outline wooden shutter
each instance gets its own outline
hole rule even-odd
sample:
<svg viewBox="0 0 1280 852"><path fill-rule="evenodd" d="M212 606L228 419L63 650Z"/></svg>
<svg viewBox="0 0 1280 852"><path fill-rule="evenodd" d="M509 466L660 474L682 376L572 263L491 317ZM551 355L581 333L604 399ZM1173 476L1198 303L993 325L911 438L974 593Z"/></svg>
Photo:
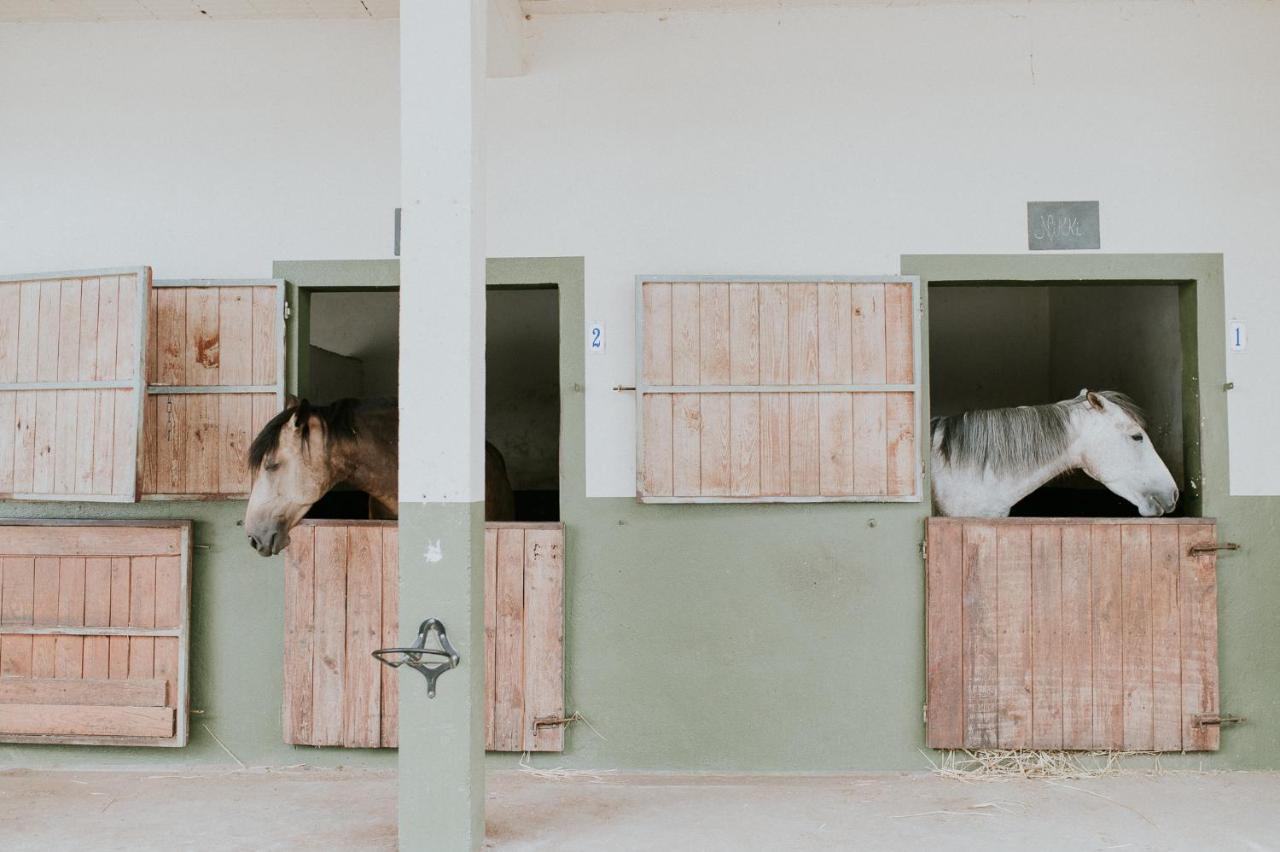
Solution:
<svg viewBox="0 0 1280 852"><path fill-rule="evenodd" d="M396 522L305 521L293 530L286 558L285 687L283 713L284 740L288 743L353 747L394 747L398 744L397 688L426 690L417 673L381 666L370 654L375 648L399 646ZM486 523L485 659L463 662L486 665L486 748L501 751L562 751L563 724L548 724L563 718L563 630L564 537L562 524ZM438 688L450 689L449 676L443 677Z"/></svg>
<svg viewBox="0 0 1280 852"><path fill-rule="evenodd" d="M142 494L151 499L229 498L246 497L252 485L246 459L249 444L264 424L284 407L284 346L283 281L275 280L161 281L155 281L150 303L147 354L147 396L144 420Z"/></svg>
<svg viewBox="0 0 1280 852"><path fill-rule="evenodd" d="M0 741L118 745L183 746L187 741L188 626L191 521L103 522L53 521L9 521L0 525Z"/></svg>
<svg viewBox="0 0 1280 852"><path fill-rule="evenodd" d="M1218 714L1216 555L1191 548L1216 543L1216 523L1207 519L1011 519L991 520L934 518L927 520L927 741L934 748L1053 749L1151 751L1217 750L1219 728L1195 724L1198 716Z"/></svg>
<svg viewBox="0 0 1280 852"><path fill-rule="evenodd" d="M142 390L142 338L150 279L148 267L0 277L0 499L128 501L136 500Z"/></svg>
<svg viewBox="0 0 1280 852"><path fill-rule="evenodd" d="M771 280L744 278L686 279L643 276L637 285L637 497L644 502L718 502L919 501L920 473L916 444L919 405L918 324L918 281L912 278Z"/></svg>

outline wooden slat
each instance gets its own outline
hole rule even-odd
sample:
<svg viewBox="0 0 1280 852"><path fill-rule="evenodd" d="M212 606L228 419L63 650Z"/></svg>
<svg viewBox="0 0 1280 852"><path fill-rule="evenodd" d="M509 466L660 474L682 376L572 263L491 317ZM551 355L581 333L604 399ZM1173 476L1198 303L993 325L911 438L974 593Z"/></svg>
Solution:
<svg viewBox="0 0 1280 852"><path fill-rule="evenodd" d="M381 647L398 647L399 601L398 532L396 526L383 526L383 550ZM398 670L380 664L381 688L381 747L398 747Z"/></svg>
<svg viewBox="0 0 1280 852"><path fill-rule="evenodd" d="M58 590L60 571L58 557L37 557L35 561L32 624L36 626L52 626L58 623L59 605ZM56 677L56 641L54 636L34 636L32 640L31 677Z"/></svg>
<svg viewBox="0 0 1280 852"><path fill-rule="evenodd" d="M1093 732L1095 748L1119 750L1124 749L1124 671L1123 658L1124 638L1123 585L1120 526L1099 526L1092 527L1092 592Z"/></svg>
<svg viewBox="0 0 1280 852"><path fill-rule="evenodd" d="M36 440L37 392L16 392L15 397L15 419L13 491L17 493L34 493L34 465L36 453Z"/></svg>
<svg viewBox="0 0 1280 852"><path fill-rule="evenodd" d="M720 282L707 282L699 286L699 383L705 385L723 385L730 383L730 319L729 284Z"/></svg>
<svg viewBox="0 0 1280 852"><path fill-rule="evenodd" d="M485 581L484 601L485 623L485 748L490 751L495 749L494 726L497 696L496 689L497 667L496 647L497 627L497 580L498 528L486 525L484 536L484 559Z"/></svg>
<svg viewBox="0 0 1280 852"><path fill-rule="evenodd" d="M183 625L182 610L183 606L181 582L181 561L178 556L156 557L155 580L155 627L160 628L179 628ZM155 637L154 642L154 676L167 683L171 695L176 696L178 690L186 688L180 677L181 650L179 637Z"/></svg>
<svg viewBox="0 0 1280 852"><path fill-rule="evenodd" d="M30 557L5 557L0 560L0 624L29 625L33 622L34 573L34 559ZM32 636L0 635L0 677L30 677L32 664Z"/></svg>
<svg viewBox="0 0 1280 852"><path fill-rule="evenodd" d="M173 707L127 707L84 705L34 704L0 704L0 734L67 736L170 737L174 735L175 711Z"/></svg>
<svg viewBox="0 0 1280 852"><path fill-rule="evenodd" d="M147 628L155 626L156 596L156 557L142 556L130 558L129 617L129 626ZM151 678L155 673L155 639L151 637L135 636L129 638L129 652L128 675L130 679Z"/></svg>
<svg viewBox="0 0 1280 852"><path fill-rule="evenodd" d="M290 531L290 543L285 552L285 587L284 681L282 710L283 739L286 743L309 744L312 736L313 658L314 624L313 618L315 598L314 583L314 542L315 527L302 523Z"/></svg>
<svg viewBox="0 0 1280 852"><path fill-rule="evenodd" d="M90 492L96 494L110 494L114 477L115 442L115 407L117 398L128 400L127 395L112 391L97 391L94 395L94 421L96 425L92 436L92 463Z"/></svg>
<svg viewBox="0 0 1280 852"><path fill-rule="evenodd" d="M1032 728L1031 624L1031 528L1002 526L997 529L998 573L997 606L998 726L998 744L1001 749L1027 748L1031 744Z"/></svg>
<svg viewBox="0 0 1280 852"><path fill-rule="evenodd" d="M963 556L963 523L952 519L930 518L927 522L926 606L927 684L926 700L928 709L927 740L930 748L964 748L963 635L963 600L962 596Z"/></svg>
<svg viewBox="0 0 1280 852"><path fill-rule="evenodd" d="M253 385L253 297L252 288L238 287L223 287L218 289L218 342L219 362L218 383L224 385Z"/></svg>
<svg viewBox="0 0 1280 852"><path fill-rule="evenodd" d="M746 497L760 496L761 489L761 399L759 394L735 393L730 396L730 419L732 430L730 454L731 458L731 473L730 492L733 496Z"/></svg>
<svg viewBox="0 0 1280 852"><path fill-rule="evenodd" d="M1154 749L1160 751L1175 751L1182 749L1182 721L1180 620L1178 582L1180 566L1178 526L1154 526L1150 528L1151 551L1151 601L1153 736Z"/></svg>
<svg viewBox="0 0 1280 852"><path fill-rule="evenodd" d="M123 628L129 626L130 606L130 559L126 557L113 557L111 563L110 627ZM112 636L109 640L109 654L108 677L114 679L123 679L129 677L129 653L130 639L125 636Z"/></svg>
<svg viewBox="0 0 1280 852"><path fill-rule="evenodd" d="M150 707L162 707L166 705L166 683L163 679L137 680L108 680L99 678L65 679L1 677L0 682L0 705L11 704L47 705L51 704Z"/></svg>
<svg viewBox="0 0 1280 852"><path fill-rule="evenodd" d="M736 385L754 385L760 382L760 318L759 285L748 283L734 283L729 285L730 319L729 337L730 383Z"/></svg>
<svg viewBox="0 0 1280 852"><path fill-rule="evenodd" d="M160 415L159 397L148 394L143 401L143 434L139 462L141 466L140 487L143 494L158 494L159 442Z"/></svg>
<svg viewBox="0 0 1280 852"><path fill-rule="evenodd" d="M96 341L97 347L95 380L112 380L118 378L116 370L117 362L116 355L120 323L119 312L119 299L120 279L117 275L100 278L99 290ZM154 323L149 323L149 331L154 337Z"/></svg>
<svg viewBox="0 0 1280 852"><path fill-rule="evenodd" d="M853 402L853 476L851 493L864 496L879 496L887 493L888 466L887 449L887 407L885 393L856 393L851 395Z"/></svg>
<svg viewBox="0 0 1280 852"><path fill-rule="evenodd" d="M183 493L187 491L188 454L186 446L190 433L190 426L187 415L188 395L161 395L156 398L157 433L156 444L156 492L161 493Z"/></svg>
<svg viewBox="0 0 1280 852"><path fill-rule="evenodd" d="M343 736L343 694L345 675L346 594L347 586L348 528L344 526L316 526L315 531L314 621L312 723L312 743L318 745L341 745Z"/></svg>
<svg viewBox="0 0 1280 852"><path fill-rule="evenodd" d="M504 751L519 751L524 743L524 690L522 657L524 609L524 554L525 534L524 530L503 528L498 530L496 579L495 682L494 749Z"/></svg>
<svg viewBox="0 0 1280 852"><path fill-rule="evenodd" d="M156 291L157 362L156 384L174 386L187 385L186 364L187 288L164 288Z"/></svg>
<svg viewBox="0 0 1280 852"><path fill-rule="evenodd" d="M780 496L790 494L790 410L789 393L760 394L760 491L761 495Z"/></svg>
<svg viewBox="0 0 1280 852"><path fill-rule="evenodd" d="M916 430L913 393L890 393L884 395L886 403L885 425L886 437L886 493L891 496L908 496L916 493L916 467L918 463L915 439Z"/></svg>
<svg viewBox="0 0 1280 852"><path fill-rule="evenodd" d="M820 494L820 471L821 465L819 400L815 394L794 393L789 395L789 493L794 496L810 496Z"/></svg>
<svg viewBox="0 0 1280 852"><path fill-rule="evenodd" d="M276 384L279 380L277 373L279 347L283 346L281 331L282 317L279 312L276 287L254 287L252 296L253 304L253 384L262 385Z"/></svg>
<svg viewBox="0 0 1280 852"><path fill-rule="evenodd" d="M643 344L643 375L645 383L653 385L670 385L672 381L672 305L671 284L663 282L654 282L643 285L642 296L645 337Z"/></svg>
<svg viewBox="0 0 1280 852"><path fill-rule="evenodd" d="M380 743L380 664L371 654L381 646L382 540L382 528L375 526L353 526L349 530L346 614L346 657L343 702L343 744L348 747L378 747Z"/></svg>
<svg viewBox="0 0 1280 852"><path fill-rule="evenodd" d="M220 425L220 399L217 395L192 394L186 396L186 459L183 471L185 478L181 491L185 493L205 493L218 494L223 491L219 483L218 476L222 446L222 435Z"/></svg>
<svg viewBox="0 0 1280 852"><path fill-rule="evenodd" d="M759 367L761 384L778 385L790 383L789 372L790 350L788 335L789 321L789 308L786 284L762 283L759 287Z"/></svg>
<svg viewBox="0 0 1280 852"><path fill-rule="evenodd" d="M1132 524L1121 527L1122 540L1121 553L1123 577L1123 625L1124 742L1126 750L1150 750L1154 748L1154 717L1152 671L1151 594L1151 533L1148 525Z"/></svg>
<svg viewBox="0 0 1280 852"><path fill-rule="evenodd" d="M184 348L183 359L187 385L202 386L219 384L220 363L219 292L214 288L186 288L186 326L183 338Z"/></svg>
<svg viewBox="0 0 1280 852"><path fill-rule="evenodd" d="M1031 528L1031 548L1032 719L1031 748L1056 750L1064 748L1063 691L1064 682L1063 661L1063 625L1062 528L1052 525L1038 525Z"/></svg>
<svg viewBox="0 0 1280 852"><path fill-rule="evenodd" d="M994 525L971 523L966 525L963 536L963 583L962 590L964 610L963 639L963 669L965 744L973 748L996 748L998 743L997 711L998 707L997 593L998 583L996 529Z"/></svg>
<svg viewBox="0 0 1280 852"><path fill-rule="evenodd" d="M4 532L0 539L0 555L55 556L95 556L132 554L151 555L179 555L179 534L176 528L160 526L151 527L130 525L110 526L82 525L53 525L48 523L28 525L0 524ZM57 529L56 535L51 534L51 529Z"/></svg>
<svg viewBox="0 0 1280 852"><path fill-rule="evenodd" d="M788 301L788 333L789 355L788 360L790 384L816 384L818 380L818 284L790 284L787 289Z"/></svg>
<svg viewBox="0 0 1280 852"><path fill-rule="evenodd" d="M699 383L700 363L699 285L692 283L677 283L671 285L672 317L672 382L677 385L695 385Z"/></svg>
<svg viewBox="0 0 1280 852"><path fill-rule="evenodd" d="M249 446L256 433L252 428L253 413L252 409L253 397L247 394L224 394L219 397L219 412L220 436L218 440L217 483L222 494L247 494L252 486L247 462ZM226 373L226 360L222 370Z"/></svg>
<svg viewBox="0 0 1280 852"><path fill-rule="evenodd" d="M672 475L673 471L672 424L672 394L644 394L641 400L643 421L643 457L641 466L639 487L641 495L670 496L673 492Z"/></svg>
<svg viewBox="0 0 1280 852"><path fill-rule="evenodd" d="M701 436L702 430L701 397L695 394L672 394L672 464L673 468L672 489L676 496L693 496L701 494Z"/></svg>
<svg viewBox="0 0 1280 852"><path fill-rule="evenodd" d="M90 390L75 393L77 409L77 425L76 448L74 457L75 493L80 494L93 494L94 454L98 392ZM85 280L81 290L79 342L79 362L76 376L78 381L93 381L98 372L97 364L98 352L97 337L100 282L97 278Z"/></svg>
<svg viewBox="0 0 1280 852"><path fill-rule="evenodd" d="M853 493L855 480L854 395L846 393L823 393L818 395L819 443L820 462L819 481L821 495L835 496Z"/></svg>
<svg viewBox="0 0 1280 852"><path fill-rule="evenodd" d="M884 307L884 285L876 283L859 283L851 287L852 332L851 348L852 362L851 381L857 383L880 383L886 380L885 324Z"/></svg>
<svg viewBox="0 0 1280 852"><path fill-rule="evenodd" d="M913 332L912 287L906 283L891 283L885 285L886 363L886 380L892 384L911 384L914 380L914 351Z"/></svg>
<svg viewBox="0 0 1280 852"><path fill-rule="evenodd" d="M702 496L723 496L730 494L731 476L731 445L730 394L703 394L700 401L701 430L700 435L700 492Z"/></svg>
<svg viewBox="0 0 1280 852"><path fill-rule="evenodd" d="M524 572L524 622L523 653L525 704L523 748L529 751L558 751L563 749L563 726L535 727L536 719L564 717L563 681L564 635L563 592L564 578L564 530L532 530L525 531Z"/></svg>
<svg viewBox="0 0 1280 852"><path fill-rule="evenodd" d="M85 560L84 624L88 627L110 627L111 578L111 559L106 557L90 557ZM83 676L87 678L106 679L109 675L109 638L104 636L90 636L83 639Z"/></svg>
<svg viewBox="0 0 1280 852"><path fill-rule="evenodd" d="M137 422L140 407L133 391L116 391L114 405L115 422L113 430L112 493L134 495L138 485L138 431L142 426ZM146 298L137 274L129 276L121 276L118 297L119 318L117 332L115 378L120 379L137 379L139 368L137 346L140 298Z"/></svg>
<svg viewBox="0 0 1280 852"><path fill-rule="evenodd" d="M39 391L34 394L36 410L34 435L35 443L33 489L36 493L50 494L55 491L55 460L54 449L56 445L57 391Z"/></svg>
<svg viewBox="0 0 1280 852"><path fill-rule="evenodd" d="M852 362L851 345L852 323L850 293L850 285L845 283L829 283L818 286L818 372L819 382L825 384L849 384L852 380Z"/></svg>
<svg viewBox="0 0 1280 852"><path fill-rule="evenodd" d="M1092 749L1094 744L1093 727L1093 656L1091 625L1092 618L1091 541L1091 527L1063 525L1061 529L1063 701L1063 747L1070 749Z"/></svg>
<svg viewBox="0 0 1280 852"><path fill-rule="evenodd" d="M83 626L85 609L85 557L66 557L59 560L58 611L57 623L61 626ZM81 678L83 674L83 660L84 638L79 636L57 636L55 640L55 678Z"/></svg>
<svg viewBox="0 0 1280 852"><path fill-rule="evenodd" d="M1194 555L1189 551L1194 545L1215 545L1217 536L1215 525L1205 524L1180 527L1180 623L1183 748L1189 750L1218 750L1220 743L1220 728L1213 726L1195 726L1195 716L1219 714L1219 707L1216 554L1212 552Z"/></svg>

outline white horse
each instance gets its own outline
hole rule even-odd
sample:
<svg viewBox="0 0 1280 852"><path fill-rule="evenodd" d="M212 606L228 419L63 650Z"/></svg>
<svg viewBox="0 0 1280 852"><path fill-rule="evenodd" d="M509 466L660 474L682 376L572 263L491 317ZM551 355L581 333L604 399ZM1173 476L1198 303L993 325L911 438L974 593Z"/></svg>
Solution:
<svg viewBox="0 0 1280 852"><path fill-rule="evenodd" d="M931 431L932 488L936 507L945 516L1006 517L1017 502L1047 482L1068 471L1079 469L1136 506L1143 517L1160 516L1174 509L1179 495L1175 482L1146 435L1143 413L1130 398L1120 392L1082 390L1076 398L1046 405L975 411L934 418Z"/></svg>

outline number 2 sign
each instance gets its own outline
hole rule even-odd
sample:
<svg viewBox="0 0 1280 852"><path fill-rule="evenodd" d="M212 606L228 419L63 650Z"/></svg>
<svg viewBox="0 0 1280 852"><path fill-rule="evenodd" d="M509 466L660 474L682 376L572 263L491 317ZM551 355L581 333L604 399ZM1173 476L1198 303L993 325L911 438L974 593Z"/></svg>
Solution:
<svg viewBox="0 0 1280 852"><path fill-rule="evenodd" d="M588 331L588 347L590 352L597 353L603 353L605 350L605 328L603 323L597 322L589 324Z"/></svg>

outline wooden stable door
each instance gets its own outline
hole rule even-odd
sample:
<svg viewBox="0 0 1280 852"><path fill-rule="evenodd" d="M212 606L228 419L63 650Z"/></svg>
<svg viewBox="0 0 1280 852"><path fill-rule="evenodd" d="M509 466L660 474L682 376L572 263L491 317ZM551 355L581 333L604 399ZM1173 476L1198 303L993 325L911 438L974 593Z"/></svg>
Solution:
<svg viewBox="0 0 1280 852"><path fill-rule="evenodd" d="M919 401L917 281L905 279L829 279L789 280L644 278L638 282L637 495L642 502L918 501L920 481L916 442Z"/></svg>
<svg viewBox="0 0 1280 852"><path fill-rule="evenodd" d="M293 529L286 554L283 731L286 743L352 747L396 747L398 740L397 701L398 689L419 690L426 701L426 683L416 671L384 667L370 655L375 648L399 646L397 528L395 521L308 521ZM486 665L486 748L499 751L558 751L563 749L564 535L563 524L486 523L485 547L485 658L462 663ZM445 674L437 687L445 691L458 684Z"/></svg>
<svg viewBox="0 0 1280 852"><path fill-rule="evenodd" d="M151 292L147 341L147 393L143 440L142 496L160 499L245 497L251 486L247 457L249 444L262 426L284 407L284 327L283 282L278 280L216 280L208 281L156 281Z"/></svg>
<svg viewBox="0 0 1280 852"><path fill-rule="evenodd" d="M0 742L181 746L187 743L187 667L191 521L102 522L104 521L7 521L0 525Z"/></svg>
<svg viewBox="0 0 1280 852"><path fill-rule="evenodd" d="M1219 714L1215 521L1202 519L999 519L930 518L927 522L927 742L933 748L1164 751L1217 750L1220 729L1200 723Z"/></svg>
<svg viewBox="0 0 1280 852"><path fill-rule="evenodd" d="M139 435L143 392L142 339L150 280L149 267L128 268L0 278L0 499L131 501L137 496Z"/></svg>

